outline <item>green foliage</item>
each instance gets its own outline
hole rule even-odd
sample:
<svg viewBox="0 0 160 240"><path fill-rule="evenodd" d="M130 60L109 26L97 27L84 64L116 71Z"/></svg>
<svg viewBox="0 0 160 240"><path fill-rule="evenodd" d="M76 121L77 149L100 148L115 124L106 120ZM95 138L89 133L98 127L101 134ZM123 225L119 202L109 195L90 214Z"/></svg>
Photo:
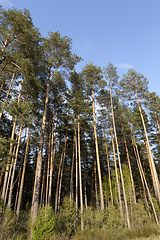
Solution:
<svg viewBox="0 0 160 240"><path fill-rule="evenodd" d="M142 202L139 201L139 202L133 204L132 209L131 217L132 221L132 227L143 227L144 224L148 223L150 219L149 218L147 211L144 206Z"/></svg>
<svg viewBox="0 0 160 240"><path fill-rule="evenodd" d="M160 234L159 229L156 225L152 223L149 223L142 226L143 227L138 227L138 226L129 230L128 228L105 228L98 229L96 228L88 229L82 232L77 232L73 240L123 240L136 239L140 237L147 237L147 238L146 240L151 236L159 235ZM158 240L160 238L158 237L152 238L156 240ZM151 238L148 239L153 239Z"/></svg>
<svg viewBox="0 0 160 240"><path fill-rule="evenodd" d="M120 214L119 209L117 209L113 206L111 204L108 208L108 216L106 222L106 226L109 228L115 228L115 227L117 228L122 227L123 223L123 219Z"/></svg>
<svg viewBox="0 0 160 240"><path fill-rule="evenodd" d="M34 224L32 226L33 236L35 240L43 239L48 240L49 240L52 235L54 234L55 220L55 216L53 211L51 207L47 206L46 207L42 207L39 212L39 214L36 218L36 220Z"/></svg>
<svg viewBox="0 0 160 240"><path fill-rule="evenodd" d="M70 201L68 197L65 197L63 201L62 207L60 209L60 213L57 215L54 214L52 207L47 206L41 208L35 222L32 226L33 236L35 240L43 239L47 240L52 239L56 239L57 235L58 236L68 237L75 233L76 227L76 220L75 203Z"/></svg>
<svg viewBox="0 0 160 240"><path fill-rule="evenodd" d="M14 232L16 231L17 225L17 221L18 219L10 208L7 207L9 206L4 206L4 203L3 205L1 198L0 201L0 240L12 239L10 238L12 237Z"/></svg>
<svg viewBox="0 0 160 240"><path fill-rule="evenodd" d="M75 202L70 202L69 197L65 197L63 201L62 207L60 209L60 214L56 216L56 222L55 229L56 233L65 234L66 236L70 236L75 233L76 227L76 219Z"/></svg>
<svg viewBox="0 0 160 240"><path fill-rule="evenodd" d="M0 174L3 174L5 170L5 165L6 167L8 157L11 156L15 156L11 153L10 155L9 146L11 142L12 141L9 139L4 138L6 137L1 137L0 135ZM14 144L16 144L16 142L14 139L12 142Z"/></svg>
<svg viewBox="0 0 160 240"><path fill-rule="evenodd" d="M84 222L85 229L95 228L99 228L100 229L105 223L107 216L106 217L106 212L101 210L102 211L94 211L93 208L89 207L86 207L88 208L84 210L83 218Z"/></svg>

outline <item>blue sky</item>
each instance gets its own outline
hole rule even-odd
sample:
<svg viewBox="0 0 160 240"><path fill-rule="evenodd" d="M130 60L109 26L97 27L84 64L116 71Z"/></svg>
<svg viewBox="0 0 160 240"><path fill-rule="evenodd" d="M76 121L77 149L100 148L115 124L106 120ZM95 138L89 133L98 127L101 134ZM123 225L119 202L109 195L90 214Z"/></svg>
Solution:
<svg viewBox="0 0 160 240"><path fill-rule="evenodd" d="M106 66L109 61L116 66L119 74L121 77L129 68L133 68L144 75L149 81L149 89L156 92L160 95L160 0L44 0L46 1L38 0L0 0L0 4L5 8L9 8L14 7L21 10L25 8L30 11L34 25L39 28L41 33L45 37L49 31L59 31L61 35L71 37L73 41L73 52L82 57L84 61L78 64L77 69L79 72L83 66L90 61L99 66L102 67Z"/></svg>

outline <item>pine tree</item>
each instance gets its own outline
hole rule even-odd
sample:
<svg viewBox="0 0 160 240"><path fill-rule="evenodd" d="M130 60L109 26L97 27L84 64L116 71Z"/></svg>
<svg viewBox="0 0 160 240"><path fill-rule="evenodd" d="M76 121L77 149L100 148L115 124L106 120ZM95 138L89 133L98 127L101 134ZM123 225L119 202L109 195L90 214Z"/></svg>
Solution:
<svg viewBox="0 0 160 240"><path fill-rule="evenodd" d="M125 75L124 76L120 83L121 84L122 92L128 100L134 99L137 103L143 127L144 133L146 140L147 147L149 156L149 163L152 176L153 184L156 196L158 197L159 202L160 204L160 186L156 168L155 169L155 164L153 158L153 156L151 150L150 143L148 138L148 134L146 129L146 125L144 119L144 117L142 111L142 105L145 99L145 94L147 93L148 87L148 82L146 78L142 75L133 70L129 70L127 74Z"/></svg>
<svg viewBox="0 0 160 240"><path fill-rule="evenodd" d="M92 64L93 63L89 63L83 68L82 73L82 74L84 77L86 85L86 90L88 94L92 99L93 120L94 134L95 143L96 153L97 164L99 183L100 191L101 205L101 209L104 209L104 202L102 184L101 169L100 165L99 154L97 136L96 125L95 106L95 97L97 90L99 90L100 87L104 87L104 82L102 79L102 70L98 67L97 66Z"/></svg>

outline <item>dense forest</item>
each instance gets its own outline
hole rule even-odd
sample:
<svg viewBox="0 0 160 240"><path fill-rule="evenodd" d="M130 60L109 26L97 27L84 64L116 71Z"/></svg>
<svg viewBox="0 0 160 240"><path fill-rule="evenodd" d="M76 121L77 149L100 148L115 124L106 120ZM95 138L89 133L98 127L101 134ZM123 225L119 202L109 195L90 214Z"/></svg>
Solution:
<svg viewBox="0 0 160 240"><path fill-rule="evenodd" d="M156 93L148 91L148 79L133 69L131 69L120 78L115 66L109 62L107 66L102 68L90 62L82 68L81 72L77 72L75 66L83 59L72 52L72 38L61 36L59 32L50 32L46 38L42 37L39 31L34 25L30 14L28 10L19 11L15 9L6 10L0 7L0 36L1 40L0 61L0 197L0 239L26 239L30 237L34 239L95 239L99 236L103 239L116 239L117 229L133 236L152 234L152 229L157 235L160 218L160 161L160 98ZM124 239L120 235L118 239ZM86 238L82 235L86 233Z"/></svg>

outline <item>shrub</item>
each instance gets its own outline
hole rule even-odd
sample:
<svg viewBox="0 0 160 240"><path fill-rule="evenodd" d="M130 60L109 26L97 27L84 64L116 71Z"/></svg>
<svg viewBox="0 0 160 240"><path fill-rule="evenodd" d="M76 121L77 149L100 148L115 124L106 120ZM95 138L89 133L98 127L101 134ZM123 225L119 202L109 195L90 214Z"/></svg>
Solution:
<svg viewBox="0 0 160 240"><path fill-rule="evenodd" d="M76 229L76 212L75 203L70 201L69 197L65 197L63 201L63 203L60 209L60 211L59 215L56 215L56 222L55 229L56 233L65 234L66 236L70 236L74 234Z"/></svg>
<svg viewBox="0 0 160 240"><path fill-rule="evenodd" d="M35 222L32 226L33 238L36 240L42 239L47 240L49 240L54 233L55 221L55 215L52 209L52 207L46 206L47 207L42 207L39 212L39 214L36 218Z"/></svg>
<svg viewBox="0 0 160 240"><path fill-rule="evenodd" d="M0 201L0 238L1 240L3 239L7 240L5 239L12 239L10 238L14 235L13 234L16 230L18 218L17 217L13 212L8 206L5 206L3 205L1 199Z"/></svg>

